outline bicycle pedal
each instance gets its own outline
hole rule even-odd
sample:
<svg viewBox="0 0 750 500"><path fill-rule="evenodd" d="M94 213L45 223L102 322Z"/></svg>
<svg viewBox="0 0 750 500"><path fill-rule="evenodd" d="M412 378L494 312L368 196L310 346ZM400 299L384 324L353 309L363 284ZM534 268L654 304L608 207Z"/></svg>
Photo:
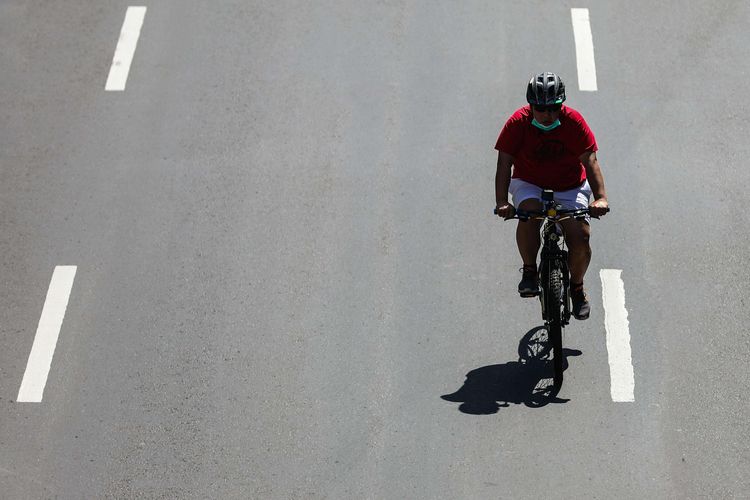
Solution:
<svg viewBox="0 0 750 500"><path fill-rule="evenodd" d="M535 297L540 295L540 292L536 291L538 292L521 292L519 293L522 298L528 298Z"/></svg>

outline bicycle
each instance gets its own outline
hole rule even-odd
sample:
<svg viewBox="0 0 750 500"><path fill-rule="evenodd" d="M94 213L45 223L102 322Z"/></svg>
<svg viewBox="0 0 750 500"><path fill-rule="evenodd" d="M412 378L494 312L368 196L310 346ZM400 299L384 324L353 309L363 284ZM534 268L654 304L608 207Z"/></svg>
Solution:
<svg viewBox="0 0 750 500"><path fill-rule="evenodd" d="M522 221L535 220L542 220L541 234L542 240L540 262L538 266L540 293L521 295L527 297L539 295L542 312L542 317L552 345L552 356L554 376L553 381L554 387L559 390L563 380L564 363L562 343L562 333L565 326L569 324L571 313L570 280L568 265L568 252L565 248L564 236L560 222L570 218L584 219L589 212L589 209L562 209L554 200L554 192L550 190L543 190L542 196L543 210L530 212L516 210L514 215L505 220L518 219Z"/></svg>

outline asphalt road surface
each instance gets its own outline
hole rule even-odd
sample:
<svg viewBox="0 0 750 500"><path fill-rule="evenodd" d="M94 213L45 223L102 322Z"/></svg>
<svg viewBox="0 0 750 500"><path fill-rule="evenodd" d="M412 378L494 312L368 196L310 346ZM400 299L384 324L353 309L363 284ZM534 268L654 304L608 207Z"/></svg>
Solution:
<svg viewBox="0 0 750 500"><path fill-rule="evenodd" d="M749 183L750 4L745 1L560 3L464 1L164 1L149 3L124 92L104 91L128 3L116 2L9 0L0 3L0 492L2 498L512 499L561 498L747 498L750 490L750 335L747 209ZM522 104L529 75L550 69L568 83L568 104L582 112L596 134L612 212L593 226L594 256L585 282L592 302L591 318L566 328L567 368L561 393L541 402L532 395L538 366L519 361L519 343L541 324L538 303L516 294L520 263L514 240L514 224L493 218L496 135L507 117ZM77 267L41 402L16 402L55 266ZM600 269L622 269L635 383L634 402L612 401ZM589 8L598 90L579 91L571 7Z"/></svg>

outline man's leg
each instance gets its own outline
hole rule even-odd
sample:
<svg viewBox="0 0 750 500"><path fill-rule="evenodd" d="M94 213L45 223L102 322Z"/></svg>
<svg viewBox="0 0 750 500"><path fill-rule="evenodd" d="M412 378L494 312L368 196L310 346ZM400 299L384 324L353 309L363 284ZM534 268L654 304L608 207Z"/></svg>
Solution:
<svg viewBox="0 0 750 500"><path fill-rule="evenodd" d="M588 319L590 308L583 286L584 277L591 259L590 234L590 227L588 223L584 221L573 219L568 219L562 223L565 234L565 238L569 253L568 258L568 264L570 272L571 292L573 304L573 314L578 319Z"/></svg>
<svg viewBox="0 0 750 500"><path fill-rule="evenodd" d="M569 252L568 262L571 278L571 283L579 284L583 282L586 271L590 262L592 252L589 241L590 239L590 227L587 222L574 219L569 219L562 222L565 235L565 239Z"/></svg>
<svg viewBox="0 0 750 500"><path fill-rule="evenodd" d="M541 243L540 234L541 221L537 220L530 220L526 221L519 221L517 228L516 236L518 248L523 261L524 266L532 266L536 267L536 260ZM527 199L520 203L518 208L523 211L541 211L542 207L541 202L535 199Z"/></svg>
<svg viewBox="0 0 750 500"><path fill-rule="evenodd" d="M539 230L542 221L534 220L527 221L519 221L516 233L517 245L523 261L523 275L518 287L520 295L526 297L533 296L539 293L538 279L537 275L536 260L541 243ZM520 203L518 208L525 211L537 211L541 209L541 202L535 199L527 199Z"/></svg>

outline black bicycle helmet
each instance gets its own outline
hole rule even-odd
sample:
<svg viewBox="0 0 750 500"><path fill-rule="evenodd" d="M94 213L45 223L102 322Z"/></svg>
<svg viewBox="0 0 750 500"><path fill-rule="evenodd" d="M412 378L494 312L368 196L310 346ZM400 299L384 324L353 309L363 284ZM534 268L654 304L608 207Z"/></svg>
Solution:
<svg viewBox="0 0 750 500"><path fill-rule="evenodd" d="M526 95L528 103L532 105L547 105L560 104L566 100L564 82L556 74L549 72L545 72L537 75L529 81Z"/></svg>

